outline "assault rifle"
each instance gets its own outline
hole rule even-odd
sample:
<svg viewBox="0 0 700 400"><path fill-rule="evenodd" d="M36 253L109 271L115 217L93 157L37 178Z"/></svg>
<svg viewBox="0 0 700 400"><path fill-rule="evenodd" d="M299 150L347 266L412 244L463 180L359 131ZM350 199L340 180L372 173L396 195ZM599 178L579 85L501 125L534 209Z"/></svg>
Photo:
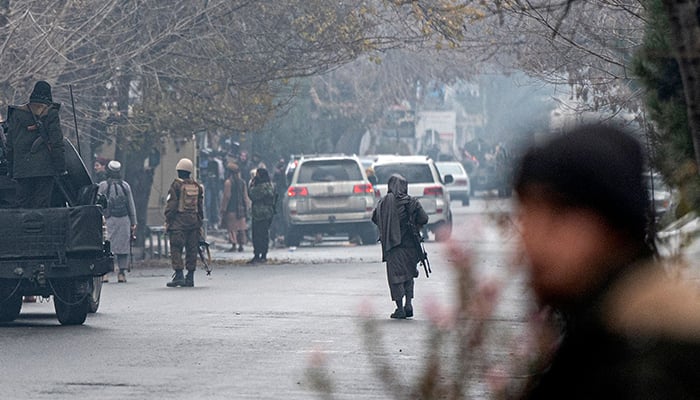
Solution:
<svg viewBox="0 0 700 400"><path fill-rule="evenodd" d="M414 246L419 255L419 262L424 268L425 273L427 279L432 272L431 268L427 253L424 247L424 239L420 232L420 231L413 221L413 216L409 214L409 220L408 224L411 231L413 240ZM407 206L406 211L409 212L408 208Z"/></svg>
<svg viewBox="0 0 700 400"><path fill-rule="evenodd" d="M211 256L209 247L209 243L200 237L198 245L198 253L203 264L206 272L208 276L211 275L212 269L210 265L212 260L211 261Z"/></svg>

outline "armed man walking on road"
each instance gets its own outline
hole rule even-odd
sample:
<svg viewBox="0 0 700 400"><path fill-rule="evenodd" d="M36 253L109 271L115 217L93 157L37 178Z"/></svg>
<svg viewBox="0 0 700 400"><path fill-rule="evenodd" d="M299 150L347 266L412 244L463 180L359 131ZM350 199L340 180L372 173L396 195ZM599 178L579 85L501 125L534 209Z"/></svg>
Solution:
<svg viewBox="0 0 700 400"><path fill-rule="evenodd" d="M414 278L418 276L417 264L425 256L420 253L420 243L417 247L416 237L421 227L428 222L428 217L417 199L408 196L408 183L405 178L395 173L389 178L387 187L388 193L380 201L373 213L372 220L379 228L382 251L382 261L386 262L387 275L392 300L396 303L397 308L389 317L396 319L403 319L413 317Z"/></svg>
<svg viewBox="0 0 700 400"><path fill-rule="evenodd" d="M9 175L18 182L17 195L17 206L21 208L47 208L51 206L51 198L54 188L55 177L64 174L66 170L63 137L61 129L59 115L60 105L52 101L51 87L46 81L37 81L27 104L8 107L8 118L7 155Z"/></svg>
<svg viewBox="0 0 700 400"><path fill-rule="evenodd" d="M167 283L167 287L193 287L202 223L204 218L203 205L204 196L202 186L192 178L194 167L191 159L183 158L177 163L176 168L178 176L172 183L167 196L165 213L166 229L169 236L172 266L175 272L172 281ZM182 258L183 248L185 249L185 264ZM187 275L183 277L183 271L186 267Z"/></svg>

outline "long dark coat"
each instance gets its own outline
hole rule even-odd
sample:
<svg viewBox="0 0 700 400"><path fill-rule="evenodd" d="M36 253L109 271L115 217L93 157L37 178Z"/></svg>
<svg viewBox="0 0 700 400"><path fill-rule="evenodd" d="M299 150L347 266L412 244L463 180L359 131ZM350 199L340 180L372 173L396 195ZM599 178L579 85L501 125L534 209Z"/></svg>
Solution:
<svg viewBox="0 0 700 400"><path fill-rule="evenodd" d="M27 105L8 107L8 113L7 155L9 171L13 178L24 178L50 176L58 175L66 170L63 137L61 129L59 116L60 104L53 103L35 118L43 125L48 135L48 143L36 145L32 152L32 146L40 135L40 131Z"/></svg>
<svg viewBox="0 0 700 400"><path fill-rule="evenodd" d="M382 249L382 258L387 264L387 275L390 285L405 282L417 276L417 270L416 266L420 259L409 223L410 218L417 227L428 223L428 217L419 202L407 194L408 186L407 181L399 175L392 175L388 182L388 193L380 201L373 213L372 220L379 228L380 238Z"/></svg>

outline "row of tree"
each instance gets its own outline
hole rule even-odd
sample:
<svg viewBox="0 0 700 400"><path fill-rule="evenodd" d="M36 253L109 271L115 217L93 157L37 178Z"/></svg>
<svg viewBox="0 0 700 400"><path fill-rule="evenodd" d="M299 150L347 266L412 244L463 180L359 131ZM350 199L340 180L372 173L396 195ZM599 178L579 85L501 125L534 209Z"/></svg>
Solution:
<svg viewBox="0 0 700 400"><path fill-rule="evenodd" d="M692 122L700 114L695 95L698 43L697 4L679 0L495 0L491 2L468 0L365 0L353 3L324 0L289 0L274 2L259 0L59 0L48 5L37 0L0 1L0 106L24 101L36 79L46 79L55 85L57 99L67 99L67 86L71 84L77 97L80 137L89 141L90 154L106 141L115 144L115 157L124 161L127 178L136 186L138 208L145 212L152 174L142 167L153 148L158 148L163 137L189 136L199 130L228 134L234 131L270 132L258 145L278 143L281 155L295 149L284 142L287 136L295 146L312 146L317 150L331 149L346 130L362 132L380 120L385 106L416 97L416 83L466 78L487 67L508 71L519 69L548 82L567 85L575 98L591 109L614 112L630 110L644 117L641 94L660 82L646 79L641 87L634 76L664 75L652 62L676 63L675 98L682 102L673 111L684 109ZM699 136L700 123L686 124L690 134L667 135L660 109L652 114L657 124L640 121L657 132L655 143L677 142L693 160L699 153L682 146ZM281 111L292 117L293 123L277 118ZM300 93L307 104L289 102ZM666 42L653 44L660 34ZM652 44L637 53L644 42ZM667 154L659 150L657 161Z"/></svg>

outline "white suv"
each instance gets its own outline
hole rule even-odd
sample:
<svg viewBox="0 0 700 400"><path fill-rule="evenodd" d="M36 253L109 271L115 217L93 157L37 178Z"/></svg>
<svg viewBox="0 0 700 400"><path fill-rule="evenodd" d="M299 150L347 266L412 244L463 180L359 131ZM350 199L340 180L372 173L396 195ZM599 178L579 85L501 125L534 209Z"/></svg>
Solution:
<svg viewBox="0 0 700 400"><path fill-rule="evenodd" d="M301 156L294 171L283 204L284 215L287 225L286 243L290 246L297 246L304 235L327 234L346 234L351 238L359 236L363 244L376 244L378 236L376 228L371 221L371 215L379 197L369 182L357 156L331 155L328 156Z"/></svg>
<svg viewBox="0 0 700 400"><path fill-rule="evenodd" d="M389 177L393 174L401 174L408 182L408 192L411 197L417 198L429 217L428 230L434 233L436 241L444 241L450 239L452 228L452 215L450 207L450 196L444 185L453 181L452 175L448 174L441 178L433 160L425 156L382 156L378 157L373 166L374 171L378 181L377 187L381 195L385 195L387 191L387 184Z"/></svg>

